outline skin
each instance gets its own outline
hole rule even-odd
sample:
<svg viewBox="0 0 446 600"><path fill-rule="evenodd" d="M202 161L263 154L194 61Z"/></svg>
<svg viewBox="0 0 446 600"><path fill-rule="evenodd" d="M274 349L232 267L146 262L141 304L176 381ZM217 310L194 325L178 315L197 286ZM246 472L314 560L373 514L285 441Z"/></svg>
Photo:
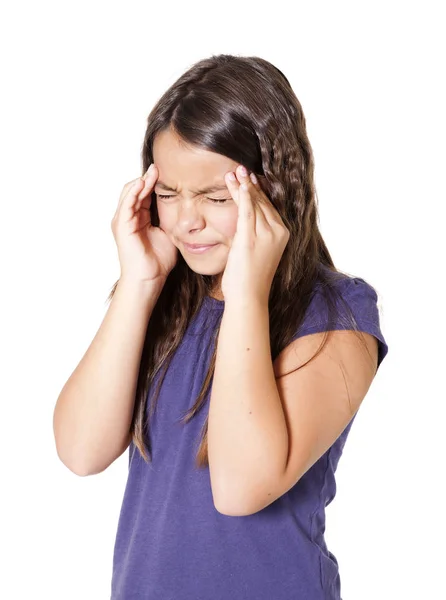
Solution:
<svg viewBox="0 0 446 600"><path fill-rule="evenodd" d="M229 191L225 178L230 172L235 172L239 164L225 156L192 146L185 146L183 141L170 129L156 135L153 146L153 158L159 172L158 179L154 189L156 195L160 226L177 248L190 268L195 272L207 275L217 275L215 289L211 295L220 300L224 300L221 290L221 281L237 226L238 208ZM219 243L216 247L202 254L189 253L182 242L201 244ZM223 190L210 193L197 195L193 192L215 185L223 186ZM177 192L164 189L159 182L166 184ZM218 204L213 200L227 200Z"/></svg>

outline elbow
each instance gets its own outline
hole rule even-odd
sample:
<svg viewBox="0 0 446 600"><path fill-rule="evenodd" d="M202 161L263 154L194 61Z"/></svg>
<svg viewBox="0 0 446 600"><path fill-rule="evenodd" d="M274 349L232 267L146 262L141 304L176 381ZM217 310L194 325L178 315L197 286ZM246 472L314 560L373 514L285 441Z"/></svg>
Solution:
<svg viewBox="0 0 446 600"><path fill-rule="evenodd" d="M80 460L79 453L78 451L74 451L72 445L68 443L66 432L60 431L60 425L56 422L56 418L54 416L53 425L53 429L56 453L59 459L65 467L66 467L73 473L81 477L84 477L90 474L90 470L86 468L87 466L84 460Z"/></svg>
<svg viewBox="0 0 446 600"><path fill-rule="evenodd" d="M211 485L214 507L217 512L225 516L246 516L247 514L245 503L239 493L235 494L227 488L223 490L222 487L212 483L212 476L211 479ZM238 491L240 492L240 486Z"/></svg>
<svg viewBox="0 0 446 600"><path fill-rule="evenodd" d="M86 469L79 465L65 458L64 459L58 451L57 454L60 460L65 467L74 474L81 477L85 477L91 473Z"/></svg>
<svg viewBox="0 0 446 600"><path fill-rule="evenodd" d="M268 493L266 500L263 496L252 499L252 501L239 502L239 503L234 502L218 503L214 501L214 507L221 515L236 517L244 517L252 515L262 510L277 499L272 493Z"/></svg>
<svg viewBox="0 0 446 600"><path fill-rule="evenodd" d="M69 436L58 435L55 429L54 434L55 444L57 456L64 466L68 468L73 474L83 477L101 472L103 469L92 468L93 466L91 459L91 457L87 457L85 450L85 444L79 443L70 443L70 439L65 439Z"/></svg>
<svg viewBox="0 0 446 600"><path fill-rule="evenodd" d="M111 460L108 456L106 460L99 461L88 458L83 454L78 452L74 453L66 454L58 448L56 443L56 448L57 454L61 462L74 474L80 477L85 477L98 474L106 470L111 463L115 460L114 456Z"/></svg>
<svg viewBox="0 0 446 600"><path fill-rule="evenodd" d="M214 498L214 506L216 511L221 514L225 516L246 516L250 513L243 509L246 508L241 506L241 505L234 502L231 503L227 502L222 502L218 499Z"/></svg>
<svg viewBox="0 0 446 600"><path fill-rule="evenodd" d="M274 502L284 491L281 484L282 478L278 475L277 468L272 468L269 472L264 467L259 474L259 469L249 469L250 476L240 473L237 479L227 477L217 476L212 468L212 462L210 465L211 485L213 500L215 509L221 514L227 516L248 516L256 513L262 510ZM257 473L257 477L253 476L253 473Z"/></svg>
<svg viewBox="0 0 446 600"><path fill-rule="evenodd" d="M72 473L80 477L86 477L93 474L89 471L85 469L73 468L71 468L67 466Z"/></svg>
<svg viewBox="0 0 446 600"><path fill-rule="evenodd" d="M67 456L59 447L56 440L56 452L59 459L65 467L66 467L74 474L80 477L85 477L89 475L94 474L90 468L88 468L87 464L81 461L77 458L73 458L72 456Z"/></svg>
<svg viewBox="0 0 446 600"><path fill-rule="evenodd" d="M64 452L58 445L56 440L56 448L57 454L62 463L73 473L81 477L99 474L103 472L125 452L129 445L130 441L130 436L128 436L124 444L117 449L110 449L106 452L99 452L96 450L88 452L84 448L77 445L76 449L72 448Z"/></svg>
<svg viewBox="0 0 446 600"><path fill-rule="evenodd" d="M90 440L66 428L54 418L53 426L56 449L57 454L61 462L73 473L81 477L98 474L106 470L117 458L123 454L128 447L131 440L131 433L127 434L122 443L118 447L114 444L108 444L102 439L98 439Z"/></svg>
<svg viewBox="0 0 446 600"><path fill-rule="evenodd" d="M217 512L225 516L236 517L247 516L257 511L242 510L240 506L221 505L214 502L214 505Z"/></svg>
<svg viewBox="0 0 446 600"><path fill-rule="evenodd" d="M59 458L64 465L74 474L80 477L85 477L98 474L106 470L109 465L102 466L98 467L86 462L82 462L78 460L70 460L62 457L58 451L57 453Z"/></svg>
<svg viewBox="0 0 446 600"><path fill-rule="evenodd" d="M245 501L243 502L227 502L223 503L214 501L214 506L217 512L225 516L238 517L245 517L257 513L274 501L274 498L265 502L261 498L257 498L250 502Z"/></svg>
<svg viewBox="0 0 446 600"><path fill-rule="evenodd" d="M227 516L248 516L259 512L277 499L277 495L271 485L264 485L264 482L257 482L246 488L239 486L236 492L221 494L213 492L214 508L221 514Z"/></svg>

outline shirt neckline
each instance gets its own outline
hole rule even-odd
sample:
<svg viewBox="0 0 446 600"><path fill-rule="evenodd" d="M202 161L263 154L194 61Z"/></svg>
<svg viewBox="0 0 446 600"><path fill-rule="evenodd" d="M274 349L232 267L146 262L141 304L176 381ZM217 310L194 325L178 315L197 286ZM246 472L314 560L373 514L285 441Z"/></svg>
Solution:
<svg viewBox="0 0 446 600"><path fill-rule="evenodd" d="M204 302L210 307L223 309L225 304L225 300L219 300L210 296L205 295L207 296L204 296Z"/></svg>

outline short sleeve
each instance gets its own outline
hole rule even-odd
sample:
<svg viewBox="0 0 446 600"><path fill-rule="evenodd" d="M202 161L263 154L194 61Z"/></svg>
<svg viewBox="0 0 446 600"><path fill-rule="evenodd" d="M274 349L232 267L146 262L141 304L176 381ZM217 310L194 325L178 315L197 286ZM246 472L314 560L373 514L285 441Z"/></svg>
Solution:
<svg viewBox="0 0 446 600"><path fill-rule="evenodd" d="M342 297L352 312L360 331L373 335L378 341L378 368L388 352L388 346L381 330L379 312L377 303L378 299L376 291L364 279L357 277L349 277L336 285L340 292ZM329 324L329 311L327 303L321 290L317 289L306 312L302 323L293 337L293 340L309 334L326 331ZM336 300L336 307L339 314L330 329L335 330L343 330L352 329L348 319L348 313L343 303Z"/></svg>

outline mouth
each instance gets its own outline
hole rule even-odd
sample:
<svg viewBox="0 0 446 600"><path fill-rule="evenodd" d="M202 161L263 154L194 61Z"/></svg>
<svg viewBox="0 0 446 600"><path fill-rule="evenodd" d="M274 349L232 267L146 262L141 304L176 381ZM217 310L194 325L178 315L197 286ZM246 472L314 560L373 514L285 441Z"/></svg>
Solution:
<svg viewBox="0 0 446 600"><path fill-rule="evenodd" d="M193 244L189 244L183 243L184 248L190 253L199 254L203 253L213 248L215 248L218 244L203 245Z"/></svg>

